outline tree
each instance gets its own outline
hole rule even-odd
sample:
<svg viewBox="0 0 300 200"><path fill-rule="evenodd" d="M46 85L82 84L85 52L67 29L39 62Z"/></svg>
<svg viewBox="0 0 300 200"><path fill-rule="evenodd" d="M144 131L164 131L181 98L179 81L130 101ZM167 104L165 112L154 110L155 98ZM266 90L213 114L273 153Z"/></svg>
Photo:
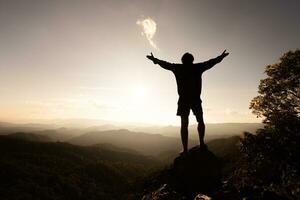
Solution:
<svg viewBox="0 0 300 200"><path fill-rule="evenodd" d="M256 134L245 133L243 139L241 139L241 158L233 175L233 184L242 197L249 199L292 199L300 199L300 161L299 163L300 151L299 147L300 141L300 50L286 52L276 64L266 66L266 70L267 78L261 80L258 91L259 95L250 102L250 107L258 117L264 117L265 128L257 130Z"/></svg>
<svg viewBox="0 0 300 200"><path fill-rule="evenodd" d="M300 115L300 50L290 51L286 53L280 58L280 62L275 64L266 66L265 73L269 76L261 81L259 87L258 96L252 99L250 103L250 109L252 109L254 114L255 114L259 117L264 117L264 123L269 126L277 127L278 128L289 127L289 124L294 127L294 123L299 123Z"/></svg>

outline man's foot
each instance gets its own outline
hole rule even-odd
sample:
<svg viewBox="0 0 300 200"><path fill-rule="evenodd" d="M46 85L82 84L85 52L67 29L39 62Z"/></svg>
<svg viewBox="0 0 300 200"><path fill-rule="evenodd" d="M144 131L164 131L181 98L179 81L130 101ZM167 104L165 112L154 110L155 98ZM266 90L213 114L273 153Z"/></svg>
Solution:
<svg viewBox="0 0 300 200"><path fill-rule="evenodd" d="M188 151L182 151L181 153L180 151L180 156L183 156L184 157L188 155Z"/></svg>

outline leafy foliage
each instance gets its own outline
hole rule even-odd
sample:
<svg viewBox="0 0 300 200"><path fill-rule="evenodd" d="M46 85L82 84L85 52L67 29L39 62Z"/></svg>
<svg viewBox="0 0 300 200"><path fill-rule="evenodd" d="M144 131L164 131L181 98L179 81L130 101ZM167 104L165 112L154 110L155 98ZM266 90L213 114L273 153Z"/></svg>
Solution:
<svg viewBox="0 0 300 200"><path fill-rule="evenodd" d="M242 141L241 151L243 156L234 175L234 183L236 187L241 193L244 196L251 197L251 199L267 199L271 197L277 199L300 199L300 166L299 162L300 152L299 146L300 142L299 128L297 132L282 132L275 129L266 128L258 131L256 135L245 133L245 137Z"/></svg>
<svg viewBox="0 0 300 200"><path fill-rule="evenodd" d="M269 76L261 81L259 87L259 95L252 100L250 104L250 108L253 109L253 113L260 117L265 117L265 123L271 125L278 127L283 127L287 125L293 120L299 121L300 115L300 50L293 51L295 52L290 51L286 53L280 58L280 62L275 64L266 66L265 73Z"/></svg>

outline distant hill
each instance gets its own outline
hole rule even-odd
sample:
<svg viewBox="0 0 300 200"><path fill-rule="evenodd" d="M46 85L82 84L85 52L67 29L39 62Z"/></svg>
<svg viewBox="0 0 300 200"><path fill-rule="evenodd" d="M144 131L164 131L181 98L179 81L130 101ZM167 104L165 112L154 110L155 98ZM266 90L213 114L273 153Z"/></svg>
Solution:
<svg viewBox="0 0 300 200"><path fill-rule="evenodd" d="M179 126L138 126L121 124L126 127L128 126L131 129L120 129L120 124L116 125L112 125L105 121L91 121L89 124L87 120L83 123L87 125L92 125L99 122L99 125L86 128L74 128L58 127L58 125L66 124L69 126L76 122L80 122L80 120L66 120L51 124L17 124L0 122L0 134L5 135L20 132L24 132L45 136L52 141L68 142L79 145L91 145L107 143L108 144L112 144L119 147L133 150L146 155L152 155L164 160L168 160L173 157L172 154L176 154L181 151L180 128ZM262 128L263 125L259 123L221 123L219 124L206 124L206 142L221 138L228 138L232 136L238 136L246 131L254 133L258 128ZM197 125L194 124L189 126L189 148L199 143L198 140Z"/></svg>
<svg viewBox="0 0 300 200"><path fill-rule="evenodd" d="M117 152L111 145L109 149L99 146L85 147L75 146L67 143L39 142L34 142L21 139L12 138L9 136L0 136L0 149L1 153L0 162L0 199L86 199L133 199L135 187L131 184L138 178L143 176L152 167L159 165L159 162L152 158L126 152Z"/></svg>
<svg viewBox="0 0 300 200"><path fill-rule="evenodd" d="M262 128L264 124L258 123L207 123L206 126L206 134L205 136L207 141L218 138L222 138L240 135L244 132L248 132L255 133L257 129ZM153 133L160 134L165 136L174 137L180 137L180 126L154 126L150 127L137 127L133 130L137 131L141 131L149 133ZM198 140L197 124L194 124L189 126L189 138L190 138L194 140Z"/></svg>
<svg viewBox="0 0 300 200"><path fill-rule="evenodd" d="M88 120L72 119L69 120L50 120L43 124L41 123L16 124L12 123L0 122L0 135L3 135L18 132L30 132L32 133L37 132L37 134L46 134L50 137L55 140L63 141L68 140L73 137L90 132L114 130L127 129L134 132L139 132L155 134L160 134L166 136L180 138L180 126L150 126L142 125L131 123L132 124L120 123L109 122L102 120ZM260 123L220 123L212 124L208 123L206 126L206 139L207 141L212 139L225 137L229 137L235 135L239 135L246 131L254 133L258 128L262 128L264 126ZM191 139L198 140L197 129L195 124L189 126L190 136Z"/></svg>
<svg viewBox="0 0 300 200"><path fill-rule="evenodd" d="M10 123L0 122L0 135L7 135L12 134L17 132L30 133L38 135L43 135L48 137L54 141L64 141L68 140L73 137L80 135L86 132L85 129L66 128L62 127L57 127L56 125L50 124L16 124Z"/></svg>
<svg viewBox="0 0 300 200"><path fill-rule="evenodd" d="M69 140L74 137L76 137L85 133L85 131L80 129L69 128L65 128L61 127L63 128L51 129L42 130L34 132L35 134L44 135L50 138L54 141L58 141L63 142Z"/></svg>
<svg viewBox="0 0 300 200"><path fill-rule="evenodd" d="M109 143L122 148L126 148L133 149L137 151L146 155L156 155L164 151L172 150L176 150L179 152L181 149L181 142L179 138L168 137L157 134L153 134L138 132L134 132L124 129L119 130L105 131L100 131L87 133L71 139L67 142L78 145L92 145L100 143ZM195 144L195 141L190 141L191 144Z"/></svg>
<svg viewBox="0 0 300 200"><path fill-rule="evenodd" d="M223 138L213 139L207 142L208 149L214 153L217 157L221 158L224 164L225 170L224 172L227 174L228 170L232 170L233 165L236 161L237 159L240 155L239 151L240 137L238 136L230 136L232 137L227 137ZM178 151L177 151L173 149L173 150L164 151L155 157L163 162L167 163L171 163L178 155ZM190 149L194 146L193 145L189 145L189 149Z"/></svg>
<svg viewBox="0 0 300 200"><path fill-rule="evenodd" d="M34 134L30 133L18 132L17 133L13 133L8 135L5 135L9 138L19 139L28 141L43 142L51 142L52 140L52 139L44 135Z"/></svg>
<svg viewBox="0 0 300 200"><path fill-rule="evenodd" d="M126 148L118 147L112 144L108 143L103 143L99 144L93 145L91 146L96 147L99 149L103 149L112 151L123 152L133 154L140 154L139 152L132 149Z"/></svg>
<svg viewBox="0 0 300 200"><path fill-rule="evenodd" d="M90 146L78 146L71 144L59 142L49 142L44 140L50 139L47 136L28 133L17 133L0 137L0 199L40 199L128 199L136 199L136 195L140 195L143 189L143 184L147 174L155 169L157 173L161 173L162 166L173 162L174 158L178 156L181 149L180 139L159 135L135 132L122 129L117 131L90 132L72 139L73 143L83 143ZM224 178L235 168L236 162L239 157L239 136L234 136L225 138L215 139L208 142L208 149L214 153L222 162L223 172ZM139 152L149 153L156 156L143 156ZM190 144L190 148L196 144Z"/></svg>
<svg viewBox="0 0 300 200"><path fill-rule="evenodd" d="M28 126L16 124L14 124L0 123L0 135L6 135L18 132L33 132L42 130L45 128L36 127L32 126Z"/></svg>
<svg viewBox="0 0 300 200"><path fill-rule="evenodd" d="M113 125L105 121L91 121L89 124L87 120L83 124L92 125L99 122L99 126L91 126L87 128L74 128L58 127L58 125L67 124L69 126L76 122L82 122L79 120L64 120L62 121L57 121L58 124L52 123L54 124L17 124L0 122L0 135L10 134L18 132L26 132L45 136L49 138L53 141L68 142L80 145L90 145L108 143L123 148L131 149L147 155L154 155L160 157L169 157L171 151L175 153L181 152L180 130L180 126L138 126L122 124L123 126L131 128L126 130L119 128L121 124ZM206 124L206 134L205 138L207 143L208 142L215 139L241 135L244 131L255 132L258 128L262 128L263 125L259 123L221 123L219 124ZM189 147L198 144L198 140L197 125L194 124L189 126Z"/></svg>
<svg viewBox="0 0 300 200"><path fill-rule="evenodd" d="M240 153L240 137L238 136L231 136L233 137L214 139L207 143L208 147L215 155L221 159L223 165L222 168L223 175L224 177L228 176L231 172L233 172L236 167L237 160L238 160L241 154Z"/></svg>

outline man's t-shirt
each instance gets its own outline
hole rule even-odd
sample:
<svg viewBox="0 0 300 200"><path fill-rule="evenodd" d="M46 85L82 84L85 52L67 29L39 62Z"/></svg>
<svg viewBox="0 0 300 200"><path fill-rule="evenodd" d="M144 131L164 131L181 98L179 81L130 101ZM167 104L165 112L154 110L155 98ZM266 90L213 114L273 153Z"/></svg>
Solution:
<svg viewBox="0 0 300 200"><path fill-rule="evenodd" d="M222 58L219 56L215 58L205 62L193 64L176 64L167 62L162 60L156 59L154 61L155 64L159 64L162 68L169 70L173 72L176 78L177 85L177 89L179 96L180 100L184 102L189 102L199 100L200 98L202 87L202 73L207 70L214 66L216 64L220 62L221 62Z"/></svg>

